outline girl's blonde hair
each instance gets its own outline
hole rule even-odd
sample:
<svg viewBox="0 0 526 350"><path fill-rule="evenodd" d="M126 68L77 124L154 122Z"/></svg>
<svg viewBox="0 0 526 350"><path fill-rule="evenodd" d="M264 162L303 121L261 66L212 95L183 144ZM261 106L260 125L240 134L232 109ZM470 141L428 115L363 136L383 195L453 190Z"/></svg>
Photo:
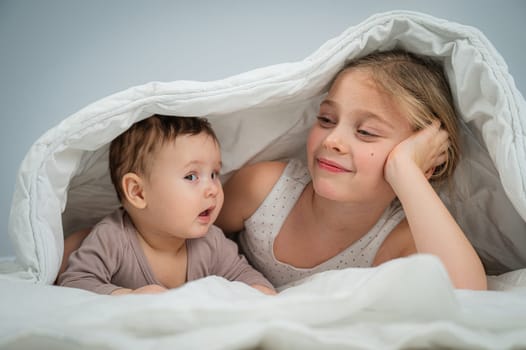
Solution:
<svg viewBox="0 0 526 350"><path fill-rule="evenodd" d="M458 119L453 106L453 101L450 88L442 67L439 63L429 57L421 56L401 50L376 52L355 60L347 64L338 75L351 69L367 69L375 83L383 90L394 98L407 112L407 117L416 131L429 125L434 120L440 121L441 127L449 133L449 147L447 151L447 159L445 163L436 168L430 180L438 182L449 178L453 173L458 163L460 155L459 142Z"/></svg>
<svg viewBox="0 0 526 350"><path fill-rule="evenodd" d="M180 135L196 135L203 132L213 138L217 144L218 140L210 124L206 118L194 117L182 117L158 115L154 115L134 124L123 133L114 139L110 144L109 159L110 176L120 201L125 198L121 182L122 177L127 173L131 172L143 176L148 177L150 172L151 166L160 147L166 143L175 141L176 137Z"/></svg>

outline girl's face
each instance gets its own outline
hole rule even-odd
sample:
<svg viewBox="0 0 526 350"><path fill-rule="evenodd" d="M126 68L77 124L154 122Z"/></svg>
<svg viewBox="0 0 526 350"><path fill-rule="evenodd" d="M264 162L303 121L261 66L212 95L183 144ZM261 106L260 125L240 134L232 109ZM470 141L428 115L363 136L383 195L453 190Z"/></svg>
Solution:
<svg viewBox="0 0 526 350"><path fill-rule="evenodd" d="M384 166L389 154L394 147L413 133L411 126L393 97L380 90L371 79L367 69L351 69L344 72L336 79L325 100L321 103L318 119L311 129L307 143L308 166L312 179L315 192L324 198L345 202L356 202L373 201L381 199L388 201L393 199L395 195L390 186L384 179Z"/></svg>
<svg viewBox="0 0 526 350"><path fill-rule="evenodd" d="M217 217L223 203L223 193L219 175L221 167L221 158L219 146L212 137L204 133L194 135L183 135L177 136L174 142L170 142L163 145L153 161L150 177L145 182L145 196L147 201L146 212L147 224L153 233L166 237L187 238L196 238L205 235Z"/></svg>

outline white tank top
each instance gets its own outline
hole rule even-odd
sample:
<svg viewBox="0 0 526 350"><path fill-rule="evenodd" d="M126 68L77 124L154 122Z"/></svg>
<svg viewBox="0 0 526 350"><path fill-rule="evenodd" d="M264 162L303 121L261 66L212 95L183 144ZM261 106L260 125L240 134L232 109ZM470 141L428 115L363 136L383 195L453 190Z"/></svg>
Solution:
<svg viewBox="0 0 526 350"><path fill-rule="evenodd" d="M383 241L405 216L400 204L395 203L388 207L379 220L366 235L335 256L312 268L299 268L279 261L275 258L273 249L274 241L287 217L306 186L311 180L306 166L300 161L295 159L290 161L267 197L253 215L244 222L245 230L239 234L239 244L242 250L253 266L265 275L275 287L285 286L318 272L351 267L371 267L375 256Z"/></svg>

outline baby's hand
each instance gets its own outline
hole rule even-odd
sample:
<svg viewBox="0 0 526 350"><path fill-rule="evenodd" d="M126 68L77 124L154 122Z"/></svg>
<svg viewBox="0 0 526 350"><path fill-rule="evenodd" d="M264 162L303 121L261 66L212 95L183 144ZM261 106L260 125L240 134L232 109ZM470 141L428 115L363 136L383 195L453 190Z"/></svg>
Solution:
<svg viewBox="0 0 526 350"><path fill-rule="evenodd" d="M120 288L115 290L110 294L113 295L134 294L156 294L161 293L167 291L167 289L166 288L159 285L151 284L153 285L148 285L138 288L134 290L125 288Z"/></svg>
<svg viewBox="0 0 526 350"><path fill-rule="evenodd" d="M255 284L250 286L256 289L257 289L263 293L269 295L276 295L277 293L275 290L262 285Z"/></svg>
<svg viewBox="0 0 526 350"><path fill-rule="evenodd" d="M153 285L147 285L136 289L131 293L136 294L154 294L161 293L167 291L167 289L166 288L159 285L151 284Z"/></svg>
<svg viewBox="0 0 526 350"><path fill-rule="evenodd" d="M395 180L397 176L403 176L404 170L408 169L408 165L414 164L425 174L426 178L430 178L435 168L445 162L447 158L446 153L449 145L448 134L445 130L441 129L439 121L434 121L431 125L415 133L397 145L390 153L386 162L384 171L384 175L387 181L392 184Z"/></svg>

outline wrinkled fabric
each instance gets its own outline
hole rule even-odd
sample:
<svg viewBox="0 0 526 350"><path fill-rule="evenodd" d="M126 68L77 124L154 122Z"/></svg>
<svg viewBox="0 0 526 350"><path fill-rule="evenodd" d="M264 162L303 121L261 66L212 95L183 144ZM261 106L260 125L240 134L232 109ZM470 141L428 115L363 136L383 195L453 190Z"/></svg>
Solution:
<svg viewBox="0 0 526 350"><path fill-rule="evenodd" d="M0 280L3 296L0 300L0 349L38 349L42 348L65 349L231 349L409 349L521 349L526 347L526 281L523 275L522 287L514 280L500 276L489 281L493 288L500 290L476 292L452 289L445 270L437 258L427 255L415 255L408 258L396 259L375 268L355 268L322 272L309 278L299 285L285 290L276 296L268 296L240 282L230 282L218 277L206 277L161 294L112 296L95 294L84 290L15 281Z"/></svg>

